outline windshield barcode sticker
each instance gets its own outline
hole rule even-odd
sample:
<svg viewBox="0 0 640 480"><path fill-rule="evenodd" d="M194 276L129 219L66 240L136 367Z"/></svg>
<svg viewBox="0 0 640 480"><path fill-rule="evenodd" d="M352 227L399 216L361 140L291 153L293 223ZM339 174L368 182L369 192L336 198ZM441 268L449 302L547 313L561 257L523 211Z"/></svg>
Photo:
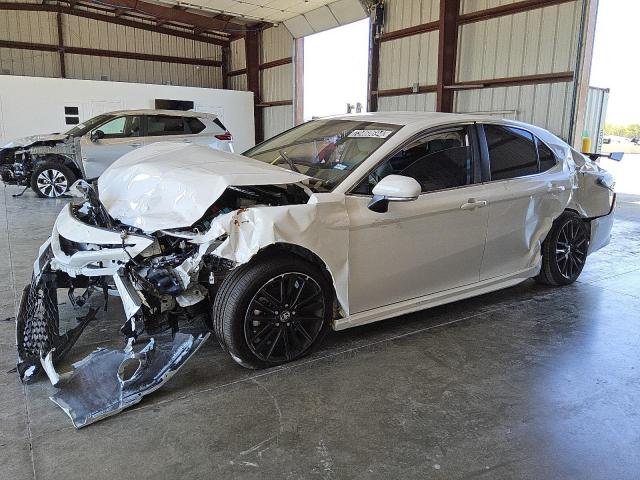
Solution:
<svg viewBox="0 0 640 480"><path fill-rule="evenodd" d="M387 130L354 130L347 136L350 138L386 138L394 132Z"/></svg>

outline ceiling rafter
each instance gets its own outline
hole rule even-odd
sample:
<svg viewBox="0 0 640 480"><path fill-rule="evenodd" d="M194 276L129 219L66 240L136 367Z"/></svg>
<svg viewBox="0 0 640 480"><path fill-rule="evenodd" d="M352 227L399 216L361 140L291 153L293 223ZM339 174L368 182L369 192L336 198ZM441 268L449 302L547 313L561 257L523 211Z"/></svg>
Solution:
<svg viewBox="0 0 640 480"><path fill-rule="evenodd" d="M222 32L201 29L203 33L197 34L193 33L193 27L169 21L157 26L155 17L139 12L132 11L122 8L109 8L99 4L89 3L83 3L73 0L62 0L55 3L42 4L32 3L4 2L0 1L0 10L59 12L68 15L72 15L101 21L108 22L145 30L192 39L198 41L226 46L232 37Z"/></svg>
<svg viewBox="0 0 640 480"><path fill-rule="evenodd" d="M190 12L190 11L140 0L88 0L87 3L92 4L96 3L102 6L106 6L141 13L162 21L164 23L171 21L190 26L202 31L215 31L224 32L229 29L236 31L243 31L246 29L245 25L237 23L233 23L212 17Z"/></svg>

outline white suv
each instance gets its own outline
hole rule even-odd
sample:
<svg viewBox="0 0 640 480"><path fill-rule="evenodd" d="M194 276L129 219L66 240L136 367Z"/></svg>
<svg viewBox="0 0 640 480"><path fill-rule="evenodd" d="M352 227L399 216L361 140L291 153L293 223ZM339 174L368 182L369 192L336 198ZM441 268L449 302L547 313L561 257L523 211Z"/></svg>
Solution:
<svg viewBox="0 0 640 480"><path fill-rule="evenodd" d="M15 140L0 148L0 172L3 183L30 187L40 196L54 198L63 195L76 179L83 178L89 180L96 178L109 166L123 155L142 146L161 141L173 141L206 145L219 150L233 152L232 136L215 114L184 111L162 110L129 110L102 114L76 126L63 134L37 135Z"/></svg>

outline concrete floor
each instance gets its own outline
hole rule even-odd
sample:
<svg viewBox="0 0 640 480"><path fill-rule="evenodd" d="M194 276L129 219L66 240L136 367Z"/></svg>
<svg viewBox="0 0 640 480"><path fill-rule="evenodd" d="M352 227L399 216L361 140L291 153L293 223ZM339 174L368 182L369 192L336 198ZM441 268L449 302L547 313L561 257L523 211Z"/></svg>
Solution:
<svg viewBox="0 0 640 480"><path fill-rule="evenodd" d="M24 388L10 371L15 361L13 320L0 322L0 479L226 478L293 478L368 479L373 478L638 479L640 468L640 196L622 196L620 200L612 245L591 257L579 282L566 288L546 288L529 281L511 289L349 331L331 334L315 356L279 369L252 372L239 367L224 354L215 341L210 341L171 382L133 409L76 432L63 412L47 398L54 390L45 379ZM29 192L22 198L10 197L18 189L8 188L0 196L1 239L0 300L3 318L13 316L17 293L29 279L33 259L63 201L42 201ZM117 308L89 327L70 357L76 361L116 332L119 321Z"/></svg>

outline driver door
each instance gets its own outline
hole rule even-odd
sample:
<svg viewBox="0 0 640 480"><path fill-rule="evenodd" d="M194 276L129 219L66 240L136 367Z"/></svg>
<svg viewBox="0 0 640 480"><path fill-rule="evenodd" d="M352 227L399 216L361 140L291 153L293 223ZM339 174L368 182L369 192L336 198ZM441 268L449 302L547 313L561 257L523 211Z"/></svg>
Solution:
<svg viewBox="0 0 640 480"><path fill-rule="evenodd" d="M142 116L127 115L115 118L94 129L81 139L81 150L86 179L93 179L98 177L114 162L123 155L143 145ZM100 139L92 140L91 135L98 130L102 131L105 135Z"/></svg>
<svg viewBox="0 0 640 480"><path fill-rule="evenodd" d="M350 315L478 282L487 232L488 210L483 202L484 186L480 183L476 129L471 125L450 128L428 133L412 141L383 162L357 187L345 199L350 222L349 245L349 303ZM408 202L390 202L387 213L376 213L368 209L372 187L389 173L414 177L422 186L422 193L417 200Z"/></svg>

